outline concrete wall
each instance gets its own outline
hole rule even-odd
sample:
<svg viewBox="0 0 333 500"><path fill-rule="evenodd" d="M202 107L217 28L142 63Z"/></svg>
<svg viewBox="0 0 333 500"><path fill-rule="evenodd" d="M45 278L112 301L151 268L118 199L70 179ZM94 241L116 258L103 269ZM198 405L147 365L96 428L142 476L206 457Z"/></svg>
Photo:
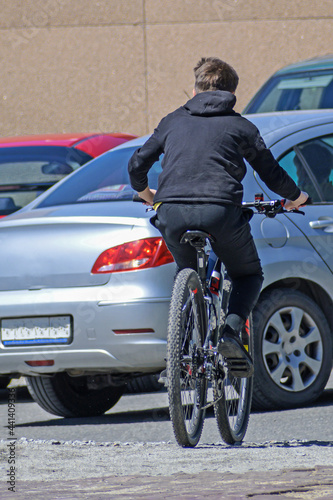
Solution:
<svg viewBox="0 0 333 500"><path fill-rule="evenodd" d="M276 70L288 63L332 52L333 12L333 0L83 0L0 0L0 136L41 133L87 131L121 131L140 135L152 131L162 116L185 102L192 92L193 80L193 67L202 56L217 56L231 63L239 73L240 83L237 93L237 111L241 110L260 85Z"/></svg>

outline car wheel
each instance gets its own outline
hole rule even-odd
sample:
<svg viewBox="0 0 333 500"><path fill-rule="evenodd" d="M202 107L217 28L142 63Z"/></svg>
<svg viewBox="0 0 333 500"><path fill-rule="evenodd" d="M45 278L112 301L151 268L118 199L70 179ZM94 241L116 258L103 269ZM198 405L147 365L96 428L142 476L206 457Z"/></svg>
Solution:
<svg viewBox="0 0 333 500"><path fill-rule="evenodd" d="M11 378L9 377L4 376L0 376L0 389L5 389L7 387L11 380Z"/></svg>
<svg viewBox="0 0 333 500"><path fill-rule="evenodd" d="M253 314L254 322L254 360L255 366L253 396L253 409L263 410L298 407L312 402L320 396L324 389L330 375L332 367L332 334L327 321L322 311L314 301L302 293L287 289L276 289L262 293Z"/></svg>
<svg viewBox="0 0 333 500"><path fill-rule="evenodd" d="M144 375L134 378L127 383L126 392L129 393L134 393L155 392L160 391L165 387L158 382L159 374L155 374L151 375Z"/></svg>
<svg viewBox="0 0 333 500"><path fill-rule="evenodd" d="M112 386L104 387L100 389L91 389L87 387L87 376L75 377L71 377L66 373L62 372L50 377L44 376L30 377L26 377L27 386L31 396L43 409L52 414L64 417L88 417L101 415L116 404L124 392L125 386L118 387Z"/></svg>

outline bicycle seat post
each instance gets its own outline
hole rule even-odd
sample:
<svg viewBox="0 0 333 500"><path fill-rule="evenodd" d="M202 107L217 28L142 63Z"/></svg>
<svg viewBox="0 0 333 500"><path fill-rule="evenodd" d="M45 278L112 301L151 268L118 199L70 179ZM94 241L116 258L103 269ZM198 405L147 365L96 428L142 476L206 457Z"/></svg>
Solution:
<svg viewBox="0 0 333 500"><path fill-rule="evenodd" d="M209 234L204 231L198 230L188 230L181 236L180 243L188 243L196 249L197 255L197 271L199 276L202 283L205 284L206 276L206 263L205 248L207 241L214 242L215 238Z"/></svg>
<svg viewBox="0 0 333 500"><path fill-rule="evenodd" d="M204 247L196 247L197 255L197 271L201 281L202 281L203 283L206 278L206 273L205 256Z"/></svg>

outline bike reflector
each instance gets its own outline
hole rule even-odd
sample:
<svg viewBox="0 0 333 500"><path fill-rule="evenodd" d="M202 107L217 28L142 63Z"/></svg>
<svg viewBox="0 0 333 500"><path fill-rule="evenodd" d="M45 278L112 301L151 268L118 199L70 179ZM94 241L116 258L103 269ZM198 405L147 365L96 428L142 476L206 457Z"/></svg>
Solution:
<svg viewBox="0 0 333 500"><path fill-rule="evenodd" d="M173 262L173 258L164 241L161 237L153 237L125 243L106 250L98 257L91 271L92 274L120 272L156 267Z"/></svg>

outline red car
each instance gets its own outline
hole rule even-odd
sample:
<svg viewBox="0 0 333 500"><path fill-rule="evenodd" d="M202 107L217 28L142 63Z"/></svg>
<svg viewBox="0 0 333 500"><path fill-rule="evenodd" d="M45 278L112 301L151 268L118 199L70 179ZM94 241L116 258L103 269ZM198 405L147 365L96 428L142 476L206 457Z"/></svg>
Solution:
<svg viewBox="0 0 333 500"><path fill-rule="evenodd" d="M41 135L18 137L8 137L0 138L0 217L8 215L23 207L52 185L90 160L120 144L136 137L132 135L117 133L84 133L79 134L63 134Z"/></svg>

